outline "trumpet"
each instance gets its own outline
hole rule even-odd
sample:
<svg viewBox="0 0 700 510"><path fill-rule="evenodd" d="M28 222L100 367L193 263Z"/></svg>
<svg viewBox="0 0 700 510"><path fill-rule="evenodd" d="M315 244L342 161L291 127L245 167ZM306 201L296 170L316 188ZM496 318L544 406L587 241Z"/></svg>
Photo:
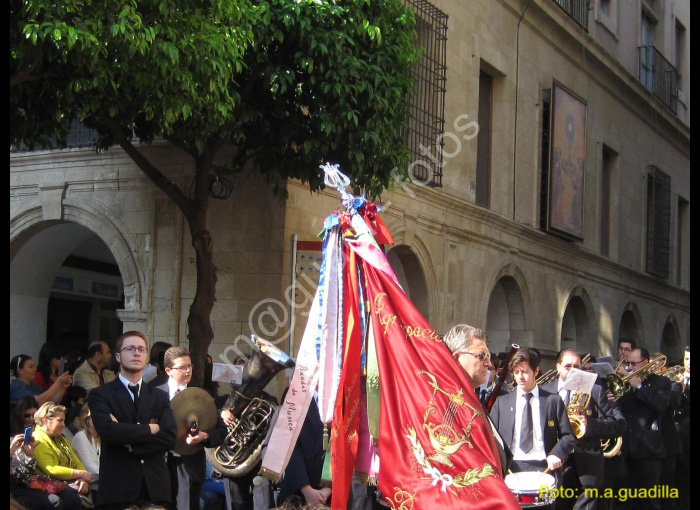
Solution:
<svg viewBox="0 0 700 510"><path fill-rule="evenodd" d="M671 367L665 367L655 373L659 375L667 378L674 382L682 382L684 378L685 370L684 366L679 365Z"/></svg>
<svg viewBox="0 0 700 510"><path fill-rule="evenodd" d="M546 384L555 380L558 376L558 372L556 368L553 368L546 372L536 379L536 385L541 385ZM589 361L590 357L590 353L584 356L581 360L581 366L585 365Z"/></svg>
<svg viewBox="0 0 700 510"><path fill-rule="evenodd" d="M639 377L643 380L650 375L655 374L660 371L666 363L667 359L665 355L658 353L654 353L647 364L623 377L616 374L611 374L607 376L607 381L608 389L616 398L620 398L629 388L629 381L635 377Z"/></svg>

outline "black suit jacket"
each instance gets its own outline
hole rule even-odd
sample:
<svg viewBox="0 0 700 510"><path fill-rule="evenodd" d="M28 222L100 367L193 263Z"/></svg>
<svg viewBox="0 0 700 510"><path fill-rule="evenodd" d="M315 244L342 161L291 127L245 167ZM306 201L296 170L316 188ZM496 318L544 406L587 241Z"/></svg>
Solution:
<svg viewBox="0 0 700 510"><path fill-rule="evenodd" d="M669 404L671 393L671 381L667 378L653 374L644 380L640 389L630 389L617 401L626 419L628 428L623 440L623 454L625 458L638 459L657 459L665 456L665 450L661 430L660 431L662 418Z"/></svg>
<svg viewBox="0 0 700 510"><path fill-rule="evenodd" d="M138 411L128 390L118 378L113 381L90 392L88 400L94 425L101 439L102 449L100 461L100 483L98 504L103 505L138 501L144 483L152 501L169 501L171 497L170 481L164 454L175 446L176 426L167 395L142 383L139 398ZM151 434L149 423L157 423L160 428L159 433ZM111 419L110 414L116 418L116 422Z"/></svg>
<svg viewBox="0 0 700 510"><path fill-rule="evenodd" d="M624 419L620 420L616 419L613 407L618 404L609 401L602 387L596 384L592 389L590 401L582 413L587 419L585 435L577 440L574 450L573 459L578 477L583 487L602 487L604 480L604 459L601 448L601 440L613 438L623 435L626 429L626 423ZM540 386L544 390L557 395L558 379L550 383Z"/></svg>
<svg viewBox="0 0 700 510"><path fill-rule="evenodd" d="M576 441L569 422L563 402L559 396L548 392L540 388L539 392L540 422L543 427L543 439L546 456L554 455L564 462L573 449ZM491 412L492 419L506 444L513 450L513 437L514 433L516 401L518 392L517 390L498 398Z"/></svg>

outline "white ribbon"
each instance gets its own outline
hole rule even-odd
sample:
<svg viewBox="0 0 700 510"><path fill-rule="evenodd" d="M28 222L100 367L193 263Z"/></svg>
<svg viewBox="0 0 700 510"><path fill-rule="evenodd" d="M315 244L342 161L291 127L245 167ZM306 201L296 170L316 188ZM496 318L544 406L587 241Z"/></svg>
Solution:
<svg viewBox="0 0 700 510"><path fill-rule="evenodd" d="M441 492L446 492L447 488L453 484L453 477L450 475L441 473L435 466L431 469L424 469L424 473L432 477L432 486L437 486L438 482L442 482Z"/></svg>

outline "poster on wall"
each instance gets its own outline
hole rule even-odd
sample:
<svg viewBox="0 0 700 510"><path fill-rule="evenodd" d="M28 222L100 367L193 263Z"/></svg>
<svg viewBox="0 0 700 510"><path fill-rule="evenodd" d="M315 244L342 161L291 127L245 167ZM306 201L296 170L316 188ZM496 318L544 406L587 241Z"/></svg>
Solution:
<svg viewBox="0 0 700 510"><path fill-rule="evenodd" d="M551 154L550 159L548 231L573 239L583 240L584 196L584 180L586 157L586 116L587 106L585 102L556 82L553 88L551 136Z"/></svg>

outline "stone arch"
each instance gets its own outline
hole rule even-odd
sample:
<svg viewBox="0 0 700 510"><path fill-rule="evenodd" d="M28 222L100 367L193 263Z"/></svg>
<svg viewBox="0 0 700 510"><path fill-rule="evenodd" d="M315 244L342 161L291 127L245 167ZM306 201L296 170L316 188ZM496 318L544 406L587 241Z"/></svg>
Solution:
<svg viewBox="0 0 700 510"><path fill-rule="evenodd" d="M11 353L21 347L31 355L46 338L46 309L53 279L63 261L78 245L90 237L97 236L110 250L120 271L124 290L124 309L117 312L118 318L129 326L145 330L147 315L145 308L144 270L135 248L135 244L129 236L127 228L103 212L88 204L63 199L60 205L59 214L47 215L47 208L31 202L10 220L10 251ZM43 320L36 320L43 314ZM47 250L47 242L51 249Z"/></svg>
<svg viewBox="0 0 700 510"><path fill-rule="evenodd" d="M634 340L638 346L645 346L641 315L636 304L632 302L628 302L623 310L620 319L618 330L618 334L617 345L621 339L625 338Z"/></svg>
<svg viewBox="0 0 700 510"><path fill-rule="evenodd" d="M404 290L412 302L425 318L430 322L431 309L429 293L424 271L420 261L413 249L409 246L405 245L395 245L387 254L388 260Z"/></svg>
<svg viewBox="0 0 700 510"><path fill-rule="evenodd" d="M571 348L581 353L587 353L595 350L593 339L595 338L594 329L594 319L595 315L593 306L589 295L583 287L577 286L571 291L561 314L559 340L560 338L559 349Z"/></svg>
<svg viewBox="0 0 700 510"><path fill-rule="evenodd" d="M387 252L387 256L394 250L401 246L409 249L416 258L418 262L425 282L425 286L427 294L427 315L420 307L419 309L424 315L426 319L435 327L434 321L438 319L436 316L439 308L439 296L440 296L435 267L428 249L421 237L412 232L407 233L405 226L396 220L388 219L387 224L393 237L395 242L392 248Z"/></svg>
<svg viewBox="0 0 700 510"><path fill-rule="evenodd" d="M491 351L507 351L509 346L514 343L524 346L532 344L532 331L528 328L529 316L528 310L529 300L529 293L525 278L521 270L513 264L507 264L496 274L487 306L485 326L486 331L489 336Z"/></svg>
<svg viewBox="0 0 700 510"><path fill-rule="evenodd" d="M681 345L679 329L676 319L673 315L669 315L664 325L660 341L660 351L667 356L670 364L682 364L684 349L685 346Z"/></svg>

